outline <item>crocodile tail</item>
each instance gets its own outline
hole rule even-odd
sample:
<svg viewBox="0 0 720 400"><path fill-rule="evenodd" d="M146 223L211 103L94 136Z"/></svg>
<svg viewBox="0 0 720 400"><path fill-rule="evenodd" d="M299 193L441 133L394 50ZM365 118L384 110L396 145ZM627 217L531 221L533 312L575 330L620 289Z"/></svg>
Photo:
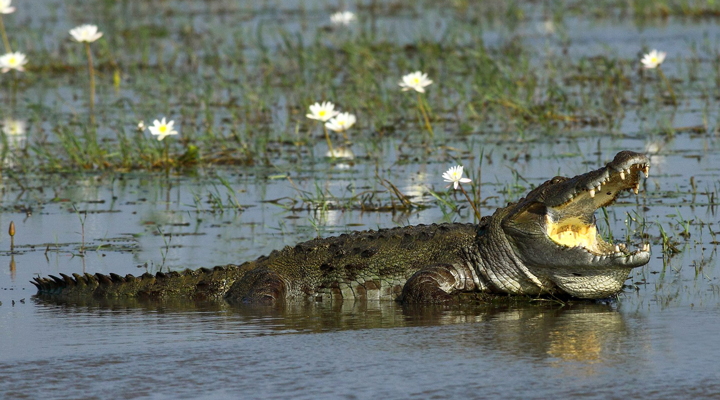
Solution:
<svg viewBox="0 0 720 400"><path fill-rule="evenodd" d="M82 275L75 273L71 276L60 273L60 276L36 277L30 282L35 285L40 295L70 297L119 298L127 297L156 298L179 297L190 298L198 300L222 298L236 280L244 274L245 268L235 265L227 265L211 268L202 268L195 270L174 271L167 273L158 272L154 275L148 273L138 276L129 275L123 276L112 273L106 275L98 273L94 275L86 273Z"/></svg>

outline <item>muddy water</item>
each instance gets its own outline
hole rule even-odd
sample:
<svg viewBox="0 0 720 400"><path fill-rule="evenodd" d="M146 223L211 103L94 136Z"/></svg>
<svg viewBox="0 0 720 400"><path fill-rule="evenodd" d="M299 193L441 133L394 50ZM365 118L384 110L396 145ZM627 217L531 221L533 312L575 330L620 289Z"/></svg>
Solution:
<svg viewBox="0 0 720 400"><path fill-rule="evenodd" d="M629 104L623 118L611 129L542 132L525 141L512 134L491 132L456 138L451 127L440 133L441 142L427 158L423 150L408 150L405 140L386 137L377 148L358 138L351 161L331 163L319 156L327 149L320 141L302 163L283 158L266 167L203 168L184 176L143 173L104 173L57 175L2 174L0 237L0 397L5 398L289 398L331 398L528 397L643 398L708 397L720 395L717 336L720 326L720 290L717 259L720 174L717 103L703 91L713 73L709 63L700 63L701 85L682 88L686 100L676 110ZM651 174L639 196L626 195L597 222L605 234L634 246L649 240L653 254L650 264L634 271L619 299L610 302L540 303L531 306L405 307L392 303L352 303L274 307L235 307L214 303L113 301L59 304L34 298L33 276L62 273L102 273L135 274L236 263L300 241L349 231L448 221L471 221L468 206L457 213L441 208L427 190L445 191L440 175L459 157L476 171L483 151L482 178L483 215L557 174L574 175L602 165L621 149L647 152L652 158ZM715 23L674 20L640 27L626 20L595 21L568 16L562 34L571 38L568 57L607 55L632 58L641 46L662 46L679 58L694 55L687 43L716 43L720 33ZM51 37L75 25L76 3L45 2L53 6L26 19L48 41L48 52L56 51ZM374 194L372 205L391 205L393 200L375 178L377 163L382 176L426 208L409 212L361 211L351 199L361 193ZM64 121L82 107L82 89L35 84L29 95L55 105L49 112ZM542 11L528 10L530 18L511 33L542 53L564 52L562 41L537 33ZM380 20L384 32L400 32L396 40L411 43L418 35L405 13ZM508 31L501 25L485 27L488 44L505 39ZM145 111L126 117L127 110L108 109L106 118L135 122ZM423 20L440 31L449 24L442 13L429 13ZM211 29L220 10L191 20L200 29ZM322 5L312 2L310 23L321 25ZM20 101L13 116L33 118L29 107ZM206 3L164 2L185 11ZM303 30L288 12L279 12L291 29ZM664 65L668 74L683 73L683 62ZM12 253L7 228L12 220L17 228ZM290 117L279 112L279 126L294 125ZM269 11L258 14L269 25L276 14ZM168 19L171 30L187 22L183 19ZM702 134L684 128L708 126ZM431 40L443 36L422 30ZM130 99L140 97L139 90L127 94Z"/></svg>

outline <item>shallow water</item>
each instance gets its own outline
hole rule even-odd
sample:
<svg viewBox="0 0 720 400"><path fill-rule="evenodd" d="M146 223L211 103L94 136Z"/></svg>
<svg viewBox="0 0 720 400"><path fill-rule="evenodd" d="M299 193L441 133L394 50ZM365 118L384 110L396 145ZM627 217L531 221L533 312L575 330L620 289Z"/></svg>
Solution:
<svg viewBox="0 0 720 400"><path fill-rule="evenodd" d="M16 350L7 349L4 342L0 372L5 397L36 397L46 392L62 398L95 397L224 397L263 398L368 397L380 393L389 398L449 396L527 398L543 393L590 398L623 398L629 393L642 393L643 398L667 398L715 394L718 390L717 347L706 345L719 329L718 309L704 310L674 307L658 311L628 310L624 305L582 304L568 307L472 308L459 310L405 309L391 302L333 309L298 307L286 310L168 305L102 305L58 306L35 304L32 316L13 318L14 326L7 330L5 315L3 338L11 339Z"/></svg>
<svg viewBox="0 0 720 400"><path fill-rule="evenodd" d="M631 104L613 127L529 131L527 141L500 125L461 136L451 121L439 127L437 145L429 155L404 133L372 141L357 136L353 160L330 162L322 157L326 149L322 138L308 150L277 143L272 164L263 166L201 167L186 175L138 172L23 175L2 171L0 228L0 398L288 398L363 398L530 397L642 398L713 397L720 394L717 336L720 326L720 286L718 278L718 197L720 186L717 98L706 94L713 80L712 54L701 54L697 81L683 88L684 100L678 108ZM58 304L33 297L32 277L61 273L141 273L237 263L310 238L359 230L472 219L471 211L458 195L453 202L463 206L459 213L443 209L428 191L445 192L440 175L458 159L475 178L482 158L482 212L484 216L556 174L572 176L601 166L622 149L648 152L653 164L640 196L624 196L608 210L608 220L598 211L598 225L632 247L649 240L654 255L647 266L634 270L624 292L614 301L453 307L405 307L392 303L292 304L280 307L236 307L215 303L113 301ZM689 73L685 59L694 55L691 44L716 50L720 31L714 20L695 22L675 18L641 24L629 19L598 19L570 14L552 35L537 33L547 10L527 6L525 17L514 29L499 22L483 24L483 36L491 46L515 38L538 50L534 57L566 51L569 58L604 56L632 58L644 46L662 46L678 60L667 64L667 75ZM261 21L267 26L268 46L279 46L278 27L308 36L327 23L326 2L253 3L168 1L148 8L128 1L127 15L144 14L139 23L164 25L173 33L160 45L167 60L176 48L179 32L188 24L221 38L226 49L236 45L237 31L223 35L222 26L236 17L250 22L237 30L254 33ZM83 106L83 87L65 79L34 84L27 96L49 107L41 111L30 101L18 103L12 114L29 119L36 134L53 130L49 121L73 121ZM441 39L454 14L424 3L422 7L390 12L377 18L379 36L403 43ZM73 2L31 2L43 12L23 14L51 56L64 48L51 38L76 24L81 7ZM122 87L115 107L103 107L104 118L131 127L142 119L148 105L146 84L159 77L155 71L137 71L137 82ZM377 180L376 171L425 208L410 211L362 211L358 205L388 206L396 201ZM267 123L279 137L295 128L296 117L279 106ZM218 107L210 127L222 133L228 108ZM6 227L15 221L15 251L11 253ZM663 252L663 231L677 252ZM703 126L702 134L684 128ZM636 232L644 224L645 240ZM162 100L179 106L176 98ZM101 136L115 133L101 128Z"/></svg>

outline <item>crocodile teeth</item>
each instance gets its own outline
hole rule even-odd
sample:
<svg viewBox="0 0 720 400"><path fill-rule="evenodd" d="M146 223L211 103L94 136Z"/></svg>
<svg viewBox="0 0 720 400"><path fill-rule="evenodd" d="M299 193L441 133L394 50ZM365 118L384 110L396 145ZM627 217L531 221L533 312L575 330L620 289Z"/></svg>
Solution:
<svg viewBox="0 0 720 400"><path fill-rule="evenodd" d="M595 189L590 189L589 192L591 198L594 198L595 196Z"/></svg>
<svg viewBox="0 0 720 400"><path fill-rule="evenodd" d="M625 173L624 171L620 171L620 174L621 180L625 180Z"/></svg>
<svg viewBox="0 0 720 400"><path fill-rule="evenodd" d="M649 164L648 166L647 164L643 166L643 172L646 178L650 177L649 176Z"/></svg>
<svg viewBox="0 0 720 400"><path fill-rule="evenodd" d="M642 250L646 252L650 250L650 246L649 243L645 243L644 245L643 243L643 246Z"/></svg>
<svg viewBox="0 0 720 400"><path fill-rule="evenodd" d="M616 244L614 248L615 252L620 252L620 248L619 245Z"/></svg>

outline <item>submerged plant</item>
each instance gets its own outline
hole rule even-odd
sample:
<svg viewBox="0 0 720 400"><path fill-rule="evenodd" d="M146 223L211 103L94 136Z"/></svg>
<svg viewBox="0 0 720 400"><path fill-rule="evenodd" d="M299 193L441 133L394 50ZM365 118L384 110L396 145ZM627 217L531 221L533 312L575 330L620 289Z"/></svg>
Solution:
<svg viewBox="0 0 720 400"><path fill-rule="evenodd" d="M334 104L326 101L327 102L319 103L317 102L309 106L310 113L306 115L307 118L320 121L321 122L326 122L340 113L334 109ZM334 154L333 148L328 134L327 127L323 124L324 132L331 155Z"/></svg>
<svg viewBox="0 0 720 400"><path fill-rule="evenodd" d="M641 60L642 65L646 69L657 69L658 73L662 79L664 81L671 96L673 105L677 105L676 97L668 79L667 78L660 67L664 61L666 56L666 52L660 52L656 50L653 50L646 54L645 54Z"/></svg>
<svg viewBox="0 0 720 400"><path fill-rule="evenodd" d="M442 176L445 182L449 182L450 183L447 187L453 186L454 190L460 189L463 193L468 201L471 205L475 213L476 217L480 220L481 216L473 201L471 200L469 196L465 190L462 186L462 183L469 183L472 181L468 178L463 178L463 166L458 165L447 170Z"/></svg>
<svg viewBox="0 0 720 400"><path fill-rule="evenodd" d="M90 79L90 108L92 109L94 106L95 88L94 73L91 50L90 49L90 43L94 42L104 35L98 31L98 27L95 25L86 24L76 27L69 31L70 35L78 42L85 44L88 60Z"/></svg>
<svg viewBox="0 0 720 400"><path fill-rule="evenodd" d="M418 93L418 106L423 116L426 126L431 138L433 138L434 134L426 111L422 101L421 93L425 93L425 88L434 82L428 79L427 74L420 71L416 71L402 77L402 81L399 84L403 91L414 90Z"/></svg>

